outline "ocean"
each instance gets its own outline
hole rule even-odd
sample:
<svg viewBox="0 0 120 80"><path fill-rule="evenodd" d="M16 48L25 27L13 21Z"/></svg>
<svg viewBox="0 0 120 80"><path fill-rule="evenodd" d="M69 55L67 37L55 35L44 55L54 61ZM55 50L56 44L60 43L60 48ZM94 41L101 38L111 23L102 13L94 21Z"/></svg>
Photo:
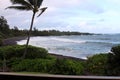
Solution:
<svg viewBox="0 0 120 80"><path fill-rule="evenodd" d="M59 54L61 55L75 57L77 58L88 59L86 58L95 54L105 53L105 54L109 52L110 52L112 47L120 44L120 34L103 34L101 35L79 35L75 36L77 35L65 36L48 36L40 37L42 36L32 37L30 39L30 43L28 44L39 47L43 47L47 49L49 52L50 53ZM22 45L26 43L26 40L20 40L22 41L18 41L17 44Z"/></svg>

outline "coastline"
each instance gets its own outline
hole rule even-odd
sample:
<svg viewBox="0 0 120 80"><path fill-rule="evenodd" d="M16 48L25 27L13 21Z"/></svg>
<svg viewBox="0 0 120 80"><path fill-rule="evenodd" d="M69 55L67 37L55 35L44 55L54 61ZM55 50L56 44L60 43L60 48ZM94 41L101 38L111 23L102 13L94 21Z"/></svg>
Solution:
<svg viewBox="0 0 120 80"><path fill-rule="evenodd" d="M86 59L83 59L74 57L61 55L53 53L48 53L53 56L54 56L59 59L70 59L78 61L86 61Z"/></svg>
<svg viewBox="0 0 120 80"><path fill-rule="evenodd" d="M3 40L3 44L4 46L11 45L16 45L17 43L17 41L23 40L27 38L26 36L21 37L23 36L19 37L15 37L9 38Z"/></svg>
<svg viewBox="0 0 120 80"><path fill-rule="evenodd" d="M23 40L27 38L26 36L21 37L23 36L19 37L8 38L3 40L3 44L4 46L11 45L17 45L17 41ZM74 57L61 55L53 53L48 53L53 56L54 56L59 59L70 59L74 60L87 61L84 59Z"/></svg>

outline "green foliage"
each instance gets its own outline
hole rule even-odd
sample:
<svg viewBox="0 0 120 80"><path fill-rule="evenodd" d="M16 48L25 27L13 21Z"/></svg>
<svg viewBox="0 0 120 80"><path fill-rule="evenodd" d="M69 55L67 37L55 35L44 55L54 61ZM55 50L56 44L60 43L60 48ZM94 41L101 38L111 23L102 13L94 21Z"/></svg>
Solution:
<svg viewBox="0 0 120 80"><path fill-rule="evenodd" d="M25 49L25 45L19 46L21 45L17 45L13 46L10 46L0 47L0 59L3 60L3 55L6 59L17 58L15 57L19 58L22 57L23 54ZM31 59L40 58L46 58L47 56L48 51L46 49L42 48L41 48L30 46L28 48L28 54L26 56L27 59Z"/></svg>
<svg viewBox="0 0 120 80"><path fill-rule="evenodd" d="M112 47L111 52L112 50L113 54L120 55L120 45Z"/></svg>
<svg viewBox="0 0 120 80"><path fill-rule="evenodd" d="M120 45L117 46L113 47L112 46L111 53L112 51L111 56L113 57L113 61L118 63L119 65L120 63Z"/></svg>
<svg viewBox="0 0 120 80"><path fill-rule="evenodd" d="M6 62L5 63L7 67L10 71L23 72L21 71L32 72L40 72L45 73L62 74L69 74L74 75L83 74L84 69L83 65L80 61L76 61L67 59L56 59L56 58L52 56L47 54L48 52L44 48L40 48L31 46L28 47L28 54L26 55L26 59L21 59L21 55L22 56L24 52L25 46L16 45L14 46L10 46L0 47L0 68L4 67L3 66L3 59L6 59Z"/></svg>
<svg viewBox="0 0 120 80"><path fill-rule="evenodd" d="M0 18L0 38L7 38L17 36L25 36L26 32L27 31L20 30L16 27L15 27L12 29L10 29L6 19L2 16Z"/></svg>
<svg viewBox="0 0 120 80"><path fill-rule="evenodd" d="M120 75L120 45L112 47L111 52L112 53L109 53L108 61L109 65L108 69L109 69L108 75Z"/></svg>
<svg viewBox="0 0 120 80"><path fill-rule="evenodd" d="M0 18L0 33L1 37L6 37L3 35L9 36L10 31L9 28L9 24L8 26L7 21L2 15Z"/></svg>
<svg viewBox="0 0 120 80"><path fill-rule="evenodd" d="M3 41L0 37L0 46L2 46L3 45Z"/></svg>
<svg viewBox="0 0 120 80"><path fill-rule="evenodd" d="M107 66L108 54L96 54L96 55L89 57L87 61L87 68L89 73L93 75L106 75L107 71Z"/></svg>
<svg viewBox="0 0 120 80"><path fill-rule="evenodd" d="M0 69L3 65L3 62L4 61L0 60Z"/></svg>
<svg viewBox="0 0 120 80"><path fill-rule="evenodd" d="M20 63L22 59L20 58L11 58L11 59L7 61L7 67L11 68L12 66Z"/></svg>
<svg viewBox="0 0 120 80"><path fill-rule="evenodd" d="M18 71L20 72L22 71L33 72L45 72L43 73L47 72L46 73L50 72L51 69L53 64L54 64L54 61L53 60L45 59L34 59L32 60L28 59L24 59L26 60L22 60L21 62L18 63L20 64L16 64L12 65L12 70L15 71L19 72Z"/></svg>
<svg viewBox="0 0 120 80"><path fill-rule="evenodd" d="M40 72L45 73L60 74L65 74L78 75L83 73L83 69L84 69L82 64L80 63L82 62L79 62L71 60L67 60L59 59L61 60L56 59L58 60L48 59L37 59L29 60L31 59L27 59L23 60L20 62L16 64L12 65L12 71L21 72L25 72L23 71L28 72Z"/></svg>
<svg viewBox="0 0 120 80"><path fill-rule="evenodd" d="M77 32L63 31L62 32L57 30L49 30L39 31L38 29L34 28L33 32L32 30L32 35L37 36L52 36L50 35L55 36L69 35L91 35L93 34L87 33L83 33Z"/></svg>
<svg viewBox="0 0 120 80"><path fill-rule="evenodd" d="M54 64L52 68L51 73L58 74L62 74L69 75L67 74L72 75L76 75L83 74L84 68L80 61L78 62L73 60L65 59L57 59Z"/></svg>
<svg viewBox="0 0 120 80"><path fill-rule="evenodd" d="M0 33L0 37L2 40L5 36L5 33L4 35L1 31Z"/></svg>

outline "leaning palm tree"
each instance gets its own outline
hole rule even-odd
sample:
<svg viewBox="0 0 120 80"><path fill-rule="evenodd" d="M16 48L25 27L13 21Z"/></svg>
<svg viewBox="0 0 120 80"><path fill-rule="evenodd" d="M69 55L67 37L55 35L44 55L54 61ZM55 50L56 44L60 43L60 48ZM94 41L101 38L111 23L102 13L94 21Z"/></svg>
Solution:
<svg viewBox="0 0 120 80"><path fill-rule="evenodd" d="M24 10L28 10L26 11L32 10L33 13L31 23L30 28L28 32L28 36L26 44L25 51L22 57L25 58L26 54L27 54L27 50L29 42L32 29L34 21L35 16L37 12L41 11L39 15L36 17L38 17L48 8L46 7L40 8L42 7L40 7L43 1L44 0L10 0L13 5L14 6L10 6L5 9L11 9ZM15 5L16 4L18 5Z"/></svg>

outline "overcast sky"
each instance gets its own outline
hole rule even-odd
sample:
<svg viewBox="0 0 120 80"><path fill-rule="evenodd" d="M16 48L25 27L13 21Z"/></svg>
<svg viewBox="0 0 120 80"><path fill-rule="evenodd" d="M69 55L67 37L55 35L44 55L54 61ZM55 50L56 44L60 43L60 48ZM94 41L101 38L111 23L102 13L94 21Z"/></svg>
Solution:
<svg viewBox="0 0 120 80"><path fill-rule="evenodd" d="M76 31L83 32L100 33L120 33L120 0L44 0L44 1L41 7L45 7L47 6L48 8L44 14L38 18L35 18L35 20L34 27L38 28L40 30L49 30L54 29L64 31ZM21 29L28 29L29 27L32 14L32 12L30 11L21 11L10 9L12 10L5 10L5 8L11 5L10 0L0 0L0 16L4 16L8 21L8 25L9 24L11 28L15 26L16 26Z"/></svg>

